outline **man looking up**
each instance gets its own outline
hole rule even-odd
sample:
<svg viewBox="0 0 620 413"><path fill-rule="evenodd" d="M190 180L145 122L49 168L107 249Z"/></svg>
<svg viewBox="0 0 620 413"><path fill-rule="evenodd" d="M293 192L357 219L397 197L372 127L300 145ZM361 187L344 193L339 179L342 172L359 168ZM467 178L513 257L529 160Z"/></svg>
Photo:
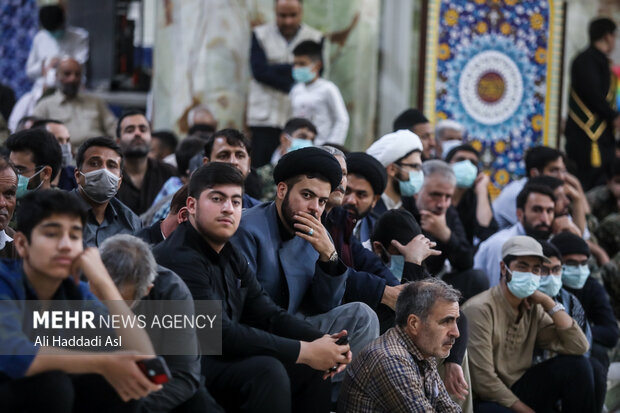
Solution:
<svg viewBox="0 0 620 413"><path fill-rule="evenodd" d="M160 189L169 178L175 174L175 168L163 162L148 157L152 141L150 125L144 114L138 111L130 111L120 117L116 131L117 142L124 156L125 165L122 172L123 176L122 184L118 192L117 198L132 210L135 214L139 215L146 211L152 204Z"/></svg>
<svg viewBox="0 0 620 413"><path fill-rule="evenodd" d="M226 163L214 162L200 167L190 178L187 205L189 221L183 223L164 241L154 249L154 254L159 263L176 272L185 282L195 300L222 300L222 348L223 356L203 356L201 372L205 375L207 388L227 410L237 410L242 407L248 411L271 412L329 412L329 382L321 379L332 374L328 369L339 364L337 371L342 371L351 358L348 345L335 345L336 340L347 331L340 331L334 336L326 335L306 322L293 316L275 304L258 282L245 257L228 241L237 230L241 220L243 184L244 178L237 169ZM294 260L304 260L298 256Z"/></svg>
<svg viewBox="0 0 620 413"><path fill-rule="evenodd" d="M41 129L29 129L14 134L9 137L6 143L7 148L10 152L9 158L11 163L14 167L18 174L17 198L21 198L29 191L51 188L51 181L55 179L60 170L62 155L60 146L53 135L45 130Z"/></svg>
<svg viewBox="0 0 620 413"><path fill-rule="evenodd" d="M141 223L139 219L131 210L115 197L122 181L121 172L123 165L123 156L119 147L112 139L105 137L97 137L86 140L80 147L77 154L75 176L78 186L73 192L79 202L87 212L84 230L84 243L88 246L98 246L107 238L115 234L124 233L133 234L141 228Z"/></svg>
<svg viewBox="0 0 620 413"><path fill-rule="evenodd" d="M393 123L393 131L395 132L402 129L409 130L418 136L423 145L422 156L422 160L424 161L435 158L435 153L436 143L433 128L429 120L424 115L422 112L416 109L407 109L396 118Z"/></svg>
<svg viewBox="0 0 620 413"><path fill-rule="evenodd" d="M275 0L275 23L268 23L254 28L252 34L250 61L253 78L250 83L247 107L247 124L252 132L252 142L254 149L254 155L252 159L252 166L259 167L268 163L279 142L280 133L290 113L290 102L288 94L295 83L292 76L293 49L304 40L311 40L317 42L322 42L322 33L302 23L302 2L298 0Z"/></svg>
<svg viewBox="0 0 620 413"><path fill-rule="evenodd" d="M35 107L33 114L40 118L50 118L62 121L69 129L73 145L78 145L87 139L94 136L113 136L116 124L116 119L107 106L105 102L94 96L80 92L80 88L82 80L82 67L79 62L71 58L65 58L60 61L57 70L57 90L54 94L40 100Z"/></svg>
<svg viewBox="0 0 620 413"><path fill-rule="evenodd" d="M549 260L543 255L542 246L533 238L519 235L509 238L502 246L500 259L496 264L500 267L501 279L499 284L469 300L462 308L469 321L469 339L468 350L473 391L478 397L474 404L479 412L495 412L509 410L517 412L552 411L557 402L561 401L563 412L594 412L594 386L590 364L584 355L588 349L588 340L574 319L567 314L563 306L539 290L542 263ZM534 346L559 353L556 357L532 366Z"/></svg>

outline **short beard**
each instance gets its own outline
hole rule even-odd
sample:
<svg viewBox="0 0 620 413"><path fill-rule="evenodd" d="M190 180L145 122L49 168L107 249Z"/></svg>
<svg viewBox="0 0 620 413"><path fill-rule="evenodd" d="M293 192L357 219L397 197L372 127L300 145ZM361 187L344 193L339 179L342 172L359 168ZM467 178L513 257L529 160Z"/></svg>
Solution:
<svg viewBox="0 0 620 413"><path fill-rule="evenodd" d="M281 208L282 213L282 217L285 223L291 230L295 232L296 230L294 226L295 222L294 217L295 213L290 206L289 197L289 193L288 189L287 192L283 200Z"/></svg>
<svg viewBox="0 0 620 413"><path fill-rule="evenodd" d="M126 158L142 158L147 156L149 152L149 148L145 146L129 146L124 152L125 159Z"/></svg>
<svg viewBox="0 0 620 413"><path fill-rule="evenodd" d="M538 240L548 240L551 234L551 228L547 226L547 229L542 229L539 227L533 227L528 224L526 216L524 214L523 221L523 227L527 235L532 237Z"/></svg>

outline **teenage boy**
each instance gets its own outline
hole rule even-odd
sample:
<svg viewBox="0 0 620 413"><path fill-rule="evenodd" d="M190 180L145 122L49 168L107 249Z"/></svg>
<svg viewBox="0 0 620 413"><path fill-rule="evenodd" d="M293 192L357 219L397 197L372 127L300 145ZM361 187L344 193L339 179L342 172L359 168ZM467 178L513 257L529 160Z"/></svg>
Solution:
<svg viewBox="0 0 620 413"><path fill-rule="evenodd" d="M5 411L79 412L84 411L135 411L139 406L125 402L142 398L162 387L150 382L135 362L153 356L152 346L145 332L138 329L117 330L126 343L133 343L132 349L139 353L119 352L88 354L74 350L35 344L36 329L26 323L25 300L51 300L57 303L83 301L86 308L103 309L89 289L97 291L102 299L107 301L109 314L124 317L131 316L131 312L122 302L122 298L102 262L96 248L84 249L82 236L86 215L72 195L63 191L41 190L24 195L17 213L17 230L14 240L21 261L1 261L0 266L0 352L0 400ZM76 275L81 273L88 282L80 282Z"/></svg>

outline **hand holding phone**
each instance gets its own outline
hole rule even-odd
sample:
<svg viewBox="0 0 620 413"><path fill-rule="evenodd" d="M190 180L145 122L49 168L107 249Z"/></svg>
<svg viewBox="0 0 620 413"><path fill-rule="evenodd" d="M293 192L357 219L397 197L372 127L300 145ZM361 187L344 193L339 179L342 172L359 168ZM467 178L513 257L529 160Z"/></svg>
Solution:
<svg viewBox="0 0 620 413"><path fill-rule="evenodd" d="M168 382L172 377L169 369L164 359L160 356L154 358L141 360L136 362L138 366L145 375L152 383L159 384L163 384Z"/></svg>

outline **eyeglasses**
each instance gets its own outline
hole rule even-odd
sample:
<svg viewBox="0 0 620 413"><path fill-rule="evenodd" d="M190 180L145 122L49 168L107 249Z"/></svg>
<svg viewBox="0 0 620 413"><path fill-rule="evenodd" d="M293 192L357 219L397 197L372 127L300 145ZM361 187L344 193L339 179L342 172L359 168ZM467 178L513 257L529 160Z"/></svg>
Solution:
<svg viewBox="0 0 620 413"><path fill-rule="evenodd" d="M561 275L562 270L562 266L558 265L558 266L549 267L543 265L541 269L541 275L545 276L550 275Z"/></svg>
<svg viewBox="0 0 620 413"><path fill-rule="evenodd" d="M422 169L422 165L421 164L403 163L397 163L395 164L402 168L403 167L407 167L412 169L418 171Z"/></svg>
<svg viewBox="0 0 620 413"><path fill-rule="evenodd" d="M37 171L38 169L42 169L44 167L42 166L36 166L33 168L28 168L21 166L17 166L13 165L14 170L15 168L16 173L23 176Z"/></svg>

